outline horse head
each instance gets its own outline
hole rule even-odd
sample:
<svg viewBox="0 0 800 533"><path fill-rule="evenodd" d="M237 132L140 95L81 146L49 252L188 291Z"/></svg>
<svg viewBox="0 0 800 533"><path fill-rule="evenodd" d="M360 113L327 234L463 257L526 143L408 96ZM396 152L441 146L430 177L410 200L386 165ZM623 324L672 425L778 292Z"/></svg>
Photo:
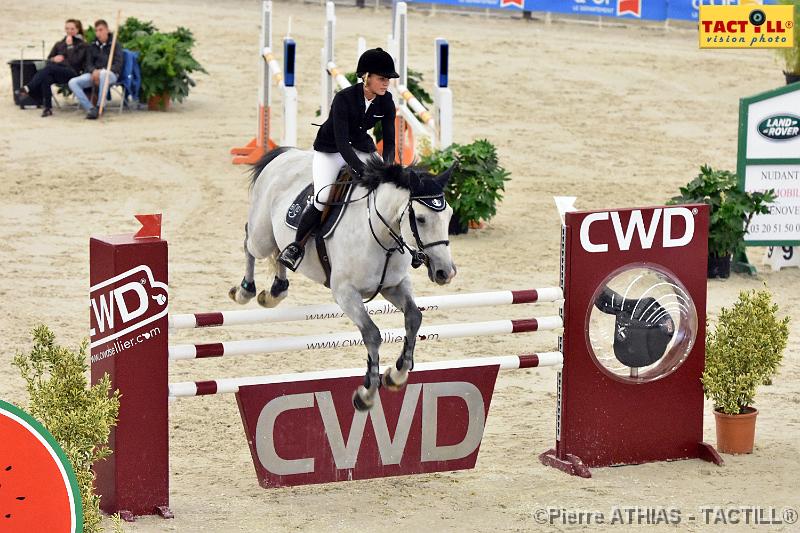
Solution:
<svg viewBox="0 0 800 533"><path fill-rule="evenodd" d="M454 167L452 166L437 176L427 172L412 168L408 169L410 176L410 190L407 223L402 226L402 231L411 237L409 241L415 243L415 248L422 256L422 260L427 267L430 280L441 285L449 283L456 274L457 270L452 258L449 245L448 230L453 211L446 201L444 193Z"/></svg>
<svg viewBox="0 0 800 533"><path fill-rule="evenodd" d="M444 192L453 170L454 166L437 175L433 175L423 168L414 166L403 167L396 164L387 165L377 158L368 163L362 181L369 189L376 189L381 184L390 184L396 187L397 194L402 196L402 201L398 203L395 218L400 224L400 235L414 256L414 267L425 263L430 281L442 285L449 283L456 274L457 270L450 252L448 234L449 224L453 211L446 201Z"/></svg>

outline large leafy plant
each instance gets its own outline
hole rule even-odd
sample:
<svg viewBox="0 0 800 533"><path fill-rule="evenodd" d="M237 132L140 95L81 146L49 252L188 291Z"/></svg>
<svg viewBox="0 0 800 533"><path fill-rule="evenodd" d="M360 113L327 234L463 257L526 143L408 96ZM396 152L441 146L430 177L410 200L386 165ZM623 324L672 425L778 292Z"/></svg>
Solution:
<svg viewBox="0 0 800 533"><path fill-rule="evenodd" d="M738 254L744 251L744 237L750 222L755 214L767 214L769 205L775 200L774 190L748 193L739 189L737 174L723 170L715 170L706 165L702 165L698 176L685 186L679 189L681 194L672 198L669 204L705 203L711 206L708 248L710 254L720 257L726 257L732 254Z"/></svg>
<svg viewBox="0 0 800 533"><path fill-rule="evenodd" d="M509 179L509 172L499 165L496 148L487 140L479 140L467 145L454 144L443 150L433 152L421 159L421 164L428 167L432 173L439 173L450 167L453 163L457 163L446 190L446 198L454 212L454 217L464 224L472 220L488 220L496 214L498 202L502 200L505 184Z"/></svg>
<svg viewBox="0 0 800 533"><path fill-rule="evenodd" d="M120 40L125 48L139 52L139 63L142 75L142 101L151 97L168 94L171 99L181 102L189 93L190 88L195 86L195 81L189 76L194 72L207 72L192 56L191 50L195 42L192 32L186 28L180 27L175 32L165 33L159 32L152 22L143 22L130 16L120 30Z"/></svg>
<svg viewBox="0 0 800 533"><path fill-rule="evenodd" d="M728 414L739 414L753 404L757 387L770 379L778 370L788 338L789 317L777 319L778 306L772 302L770 293L766 290L740 292L738 300L731 309L722 308L716 328L706 335L706 364L702 379L705 395L713 401L716 410Z"/></svg>
<svg viewBox="0 0 800 533"><path fill-rule="evenodd" d="M789 5L794 7L794 26L792 30L794 33L794 46L790 48L777 48L776 52L783 60L785 64L785 68L786 72L800 75L800 26L800 0L777 0L777 4L784 5Z"/></svg>
<svg viewBox="0 0 800 533"><path fill-rule="evenodd" d="M143 35L151 35L159 31L152 21L142 21L134 17L128 17L118 31L118 36L119 42L123 44L126 48L136 37Z"/></svg>

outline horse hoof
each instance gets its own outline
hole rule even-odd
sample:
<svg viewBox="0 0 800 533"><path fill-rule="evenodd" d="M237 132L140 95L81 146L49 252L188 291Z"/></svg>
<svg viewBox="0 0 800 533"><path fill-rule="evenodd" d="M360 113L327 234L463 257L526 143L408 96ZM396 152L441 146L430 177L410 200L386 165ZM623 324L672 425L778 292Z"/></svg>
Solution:
<svg viewBox="0 0 800 533"><path fill-rule="evenodd" d="M373 407L374 403L374 398L369 396L368 390L363 386L359 386L357 390L354 392L352 400L354 408L359 411L368 411Z"/></svg>
<svg viewBox="0 0 800 533"><path fill-rule="evenodd" d="M258 294L257 302L260 306L267 308L273 308L277 306L288 295L288 291L285 291L276 297L272 296L269 291L263 290Z"/></svg>
<svg viewBox="0 0 800 533"><path fill-rule="evenodd" d="M240 304L245 304L249 302L255 295L255 293L249 293L244 290L241 286L233 286L229 291L228 296L234 301Z"/></svg>
<svg viewBox="0 0 800 533"><path fill-rule="evenodd" d="M399 371L391 365L382 376L382 385L391 391L396 392L401 390L405 385L408 379L408 371Z"/></svg>

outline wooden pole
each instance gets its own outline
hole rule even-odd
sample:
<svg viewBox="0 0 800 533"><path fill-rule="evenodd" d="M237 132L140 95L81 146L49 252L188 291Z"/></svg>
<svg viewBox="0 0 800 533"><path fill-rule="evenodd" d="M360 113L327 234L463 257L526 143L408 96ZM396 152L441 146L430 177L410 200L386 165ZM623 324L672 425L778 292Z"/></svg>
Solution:
<svg viewBox="0 0 800 533"><path fill-rule="evenodd" d="M107 63L106 71L107 73L105 77L100 95L100 103L98 116L102 116L104 109L109 83L109 72L110 74L116 46L120 24L121 10L118 10L116 19L115 30L113 34L112 42Z"/></svg>

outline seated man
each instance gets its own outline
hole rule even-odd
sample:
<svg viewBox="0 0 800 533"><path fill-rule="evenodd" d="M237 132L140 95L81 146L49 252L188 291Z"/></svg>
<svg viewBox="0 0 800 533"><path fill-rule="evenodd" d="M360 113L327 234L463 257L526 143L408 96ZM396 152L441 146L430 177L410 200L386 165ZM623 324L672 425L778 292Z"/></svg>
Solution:
<svg viewBox="0 0 800 533"><path fill-rule="evenodd" d="M96 21L94 25L96 38L88 47L86 54L86 65L84 74L71 79L68 84L70 89L76 96L81 106L88 111L86 119L97 119L99 112L98 107L91 104L83 89L90 88L94 83L98 88L98 103L106 96L101 94L107 76L108 78L108 87L116 82L121 72L123 64L123 48L118 42L115 48L110 73L106 69L113 40L113 36L109 31L108 25L105 20L101 19Z"/></svg>

